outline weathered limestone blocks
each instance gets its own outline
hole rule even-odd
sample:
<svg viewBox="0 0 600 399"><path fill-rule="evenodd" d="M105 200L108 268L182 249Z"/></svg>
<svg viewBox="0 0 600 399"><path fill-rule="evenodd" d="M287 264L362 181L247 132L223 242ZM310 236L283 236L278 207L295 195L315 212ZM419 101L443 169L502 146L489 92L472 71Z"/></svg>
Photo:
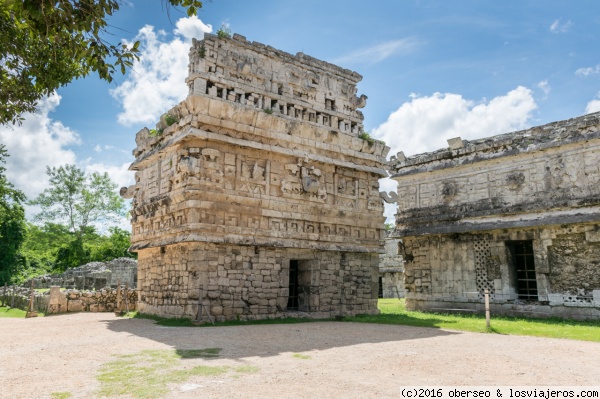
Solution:
<svg viewBox="0 0 600 399"><path fill-rule="evenodd" d="M258 43L251 43L239 35L231 39L206 34L204 41L194 41L190 54L188 83L190 90L188 98L162 117L153 133L143 128L136 136L135 162L129 168L136 171L136 184L122 190L124 196L133 198L132 223L132 247L139 255L140 309L145 312L176 317L196 317L201 302L219 319L277 317L294 310L317 316L376 312L378 253L382 252L383 206L378 191L378 179L388 174L383 170L389 148L380 142L361 139L363 114L357 109L366 105L366 96L357 96L356 84L362 79L359 74L301 54L294 56Z"/></svg>
<svg viewBox="0 0 600 399"><path fill-rule="evenodd" d="M52 286L48 296L48 314L71 312L80 312L84 311L95 312L111 312L120 308L125 310L125 290L123 285L122 289L123 295L119 299L117 293L118 289L105 288L98 291L61 290L59 286ZM136 310L137 299L138 295L136 290L129 289L127 292L127 304L130 311Z"/></svg>
<svg viewBox="0 0 600 399"><path fill-rule="evenodd" d="M473 141L449 139L449 148L406 158L396 158L391 167L394 179L398 181L398 210L395 236L404 239L406 305L413 309L450 309L481 310L484 290L491 292L492 310L499 313L537 317L553 316L592 319L600 318L600 307L594 293L600 289L600 112L525 130Z"/></svg>
<svg viewBox="0 0 600 399"><path fill-rule="evenodd" d="M376 312L378 260L377 254L338 253L329 251L298 250L285 248L266 248L206 243L186 243L170 246L140 251L140 283L140 299L139 308L141 312L158 313L170 317L197 317L199 298L217 320L238 319L242 320L284 316L289 312L290 282L290 262L297 262L298 284L298 302L294 310L318 317Z"/></svg>

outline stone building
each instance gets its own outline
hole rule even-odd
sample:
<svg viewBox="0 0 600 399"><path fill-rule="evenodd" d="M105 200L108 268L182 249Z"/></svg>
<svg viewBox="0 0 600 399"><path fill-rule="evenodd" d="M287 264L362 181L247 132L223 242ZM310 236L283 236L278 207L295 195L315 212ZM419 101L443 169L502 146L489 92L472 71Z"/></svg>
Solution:
<svg viewBox="0 0 600 399"><path fill-rule="evenodd" d="M379 272L379 298L400 298L404 297L404 260L400 251L403 247L400 239L391 235L394 231L386 231L384 242L385 253L380 255Z"/></svg>
<svg viewBox="0 0 600 399"><path fill-rule="evenodd" d="M600 112L529 129L473 141L454 139L448 141L449 148L405 158L401 152L393 159L391 171L398 184L398 208L395 235L403 238L404 247L407 308L426 310L455 309L482 310L484 289L491 293L491 308L494 313L535 316L554 316L574 318L600 318Z"/></svg>
<svg viewBox="0 0 600 399"><path fill-rule="evenodd" d="M207 310L219 320L281 317L291 312L304 312L313 317L377 313L378 263L382 245L384 219L378 179L388 174L383 168L389 148L363 134L363 115L358 109L366 105L366 96L356 96L359 74L299 53L295 56L237 35L227 39L207 34L203 41L194 40L190 53L187 98L162 117L155 130L142 129L136 136L135 160L129 169L136 171L136 185L121 190L124 197L133 198L131 250L138 252L138 309L142 312L172 317L195 317L199 310Z"/></svg>

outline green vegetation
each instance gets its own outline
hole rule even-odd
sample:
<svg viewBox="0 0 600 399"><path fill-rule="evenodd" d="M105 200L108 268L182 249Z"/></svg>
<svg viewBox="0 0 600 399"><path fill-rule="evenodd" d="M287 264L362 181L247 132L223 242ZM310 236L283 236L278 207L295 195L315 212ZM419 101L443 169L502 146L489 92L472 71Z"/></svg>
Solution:
<svg viewBox="0 0 600 399"><path fill-rule="evenodd" d="M170 126L178 122L178 119L174 116L170 114L165 114L165 118L164 118L167 125L168 126Z"/></svg>
<svg viewBox="0 0 600 399"><path fill-rule="evenodd" d="M0 318L25 318L26 312L26 311L14 308L6 307L2 306L4 307L0 307Z"/></svg>
<svg viewBox="0 0 600 399"><path fill-rule="evenodd" d="M5 178L5 158L9 156L4 145L0 144L0 286L10 282L12 275L16 273L23 261L20 250L26 236L26 230L25 215L23 205L26 199L22 191L15 189L13 185Z"/></svg>
<svg viewBox="0 0 600 399"><path fill-rule="evenodd" d="M109 397L123 395L130 395L136 398L160 398L169 392L168 384L183 383L192 376L214 376L226 373L231 369L226 366L208 366L202 365L186 368L181 359L200 358L217 358L221 348L207 348L205 349L175 350L146 350L134 354L117 356L117 360L104 364L99 371L98 379L101 385L99 395Z"/></svg>
<svg viewBox="0 0 600 399"><path fill-rule="evenodd" d="M264 108L263 111L268 114L271 115L273 112L271 108Z"/></svg>
<svg viewBox="0 0 600 399"><path fill-rule="evenodd" d="M230 38L232 35L230 27L229 29L229 24L224 23L224 25L223 23L217 32L216 32L218 37L221 38Z"/></svg>
<svg viewBox="0 0 600 399"><path fill-rule="evenodd" d="M101 79L111 82L117 69L124 74L133 64L139 53L139 40L130 45L121 43L109 43L106 38L120 37L109 29L108 18L120 8L125 2L121 0L106 0L84 1L61 0L13 1L0 1L0 60L0 104L0 124L21 123L23 119L22 113L35 111L38 101L63 86L76 79L95 74ZM196 15L198 9L202 8L202 0L162 0L165 5L176 7L181 6L185 8L188 16ZM166 7L167 15L170 9Z"/></svg>
<svg viewBox="0 0 600 399"><path fill-rule="evenodd" d="M394 324L424 327L444 328L453 330L514 335L523 335L556 338L562 338L600 342L600 321L580 321L557 319L532 319L492 316L490 332L486 328L484 315L455 315L436 313L428 313L407 311L405 307L405 299L379 299L380 315L368 316L344 317L344 321L386 324Z"/></svg>
<svg viewBox="0 0 600 399"><path fill-rule="evenodd" d="M292 355L294 358L306 360L311 359L311 356L298 353L295 353Z"/></svg>
<svg viewBox="0 0 600 399"><path fill-rule="evenodd" d="M359 138L368 142L370 146L374 144L376 140L373 138L371 136L368 132L363 132L358 135Z"/></svg>
<svg viewBox="0 0 600 399"><path fill-rule="evenodd" d="M68 399L72 397L72 393L68 392L52 392L51 394L51 398L54 399Z"/></svg>
<svg viewBox="0 0 600 399"><path fill-rule="evenodd" d="M163 133L163 129L150 129L149 132L149 136L152 137L156 137L162 134Z"/></svg>
<svg viewBox="0 0 600 399"><path fill-rule="evenodd" d="M249 365L243 365L245 366L240 366L236 368L235 369L236 372L241 373L255 373L261 370L258 367Z"/></svg>

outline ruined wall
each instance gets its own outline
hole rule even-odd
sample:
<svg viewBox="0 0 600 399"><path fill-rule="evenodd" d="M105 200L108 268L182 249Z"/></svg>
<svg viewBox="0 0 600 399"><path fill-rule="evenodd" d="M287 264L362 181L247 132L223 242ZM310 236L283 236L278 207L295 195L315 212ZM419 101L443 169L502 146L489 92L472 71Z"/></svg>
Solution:
<svg viewBox="0 0 600 399"><path fill-rule="evenodd" d="M316 315L338 312L343 305L328 296L345 289L336 279L328 277L329 271L341 270L343 262L351 262L349 281L360 280L359 288L349 290L354 298L345 310L348 314L376 312L376 293L377 273L372 271L372 262L382 250L383 206L378 193L378 179L386 175L383 165L389 148L380 142L361 139L363 114L358 110L366 104L366 96L356 96L356 84L362 78L358 74L299 53L294 56L236 35L232 39L206 35L203 41L194 41L190 54L188 83L190 91L189 97L164 115L153 133L143 128L136 136L135 162L130 167L136 171L136 185L121 190L124 197L133 198L132 223L132 249L139 253L139 284L142 295L140 308L147 312L172 316L193 316L197 310L199 288L210 294L210 310L222 318L251 317L271 317L284 312L289 280L288 273L290 260L310 260L311 270L319 270L317 283L311 285L311 301L318 299L318 305L306 309ZM211 257L210 267L220 267L216 286L210 274L197 281L190 273L211 273L203 261ZM228 292L238 287L248 303ZM245 269L243 265L250 261L255 269ZM253 257L236 263L239 256Z"/></svg>
<svg viewBox="0 0 600 399"><path fill-rule="evenodd" d="M400 153L393 163L394 179L399 182L397 199L398 203L397 225L394 235L403 238L406 264L405 279L407 307L417 309L451 309L482 310L484 289L490 290L493 311L515 315L600 318L599 241L600 220L600 118L596 113L527 130L474 141L450 140L448 149L406 158ZM535 273L531 298L519 295L516 260L511 248L516 243L530 243Z"/></svg>
<svg viewBox="0 0 600 399"><path fill-rule="evenodd" d="M203 299L203 303L218 320L236 319L243 320L286 316L289 291L289 259L299 260L300 270L306 277L300 288L299 312L311 312L313 317L330 317L340 314L352 315L363 313L373 313L377 300L377 288L378 254L304 250L298 249L255 247L205 243L187 243L140 251L140 298L139 311L147 313L159 312L168 317L197 317L200 294Z"/></svg>
<svg viewBox="0 0 600 399"><path fill-rule="evenodd" d="M381 294L383 298L400 298L404 297L404 274L403 245L400 239L390 237L386 237L384 241L385 253L379 256L379 273Z"/></svg>

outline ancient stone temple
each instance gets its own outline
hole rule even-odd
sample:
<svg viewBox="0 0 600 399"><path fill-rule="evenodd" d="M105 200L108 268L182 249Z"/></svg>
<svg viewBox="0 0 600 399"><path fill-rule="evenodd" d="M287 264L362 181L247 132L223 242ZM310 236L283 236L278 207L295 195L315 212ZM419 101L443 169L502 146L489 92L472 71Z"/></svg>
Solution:
<svg viewBox="0 0 600 399"><path fill-rule="evenodd" d="M449 148L405 158L401 152L392 162L393 177L398 183L398 211L395 235L404 239L405 287L408 308L427 310L474 310L483 308L483 296L486 288L491 295L492 312L516 315L586 318L600 318L600 112L529 129L473 141L454 139L448 141Z"/></svg>
<svg viewBox="0 0 600 399"><path fill-rule="evenodd" d="M262 44L249 42L244 37L222 38L207 34L203 41L194 40L190 55L187 98L162 117L155 130L142 129L136 136L135 161L129 169L136 171L136 185L122 189L122 196L133 198L132 249L138 252L138 307L141 312L172 317L194 317L207 311L219 320L280 317L292 312L303 312L314 317L377 312L379 253L383 252L383 206L380 199L378 179L387 175L383 168L389 148L363 134L361 109L366 103L366 96L357 96L357 83L362 79L359 74L299 53L295 56Z"/></svg>

